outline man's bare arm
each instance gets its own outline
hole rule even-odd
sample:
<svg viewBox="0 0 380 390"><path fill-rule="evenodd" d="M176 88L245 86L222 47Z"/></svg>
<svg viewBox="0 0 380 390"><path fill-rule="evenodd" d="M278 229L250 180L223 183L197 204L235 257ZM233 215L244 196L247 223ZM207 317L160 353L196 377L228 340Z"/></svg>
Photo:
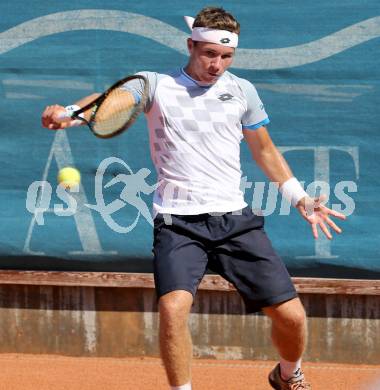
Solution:
<svg viewBox="0 0 380 390"><path fill-rule="evenodd" d="M253 157L259 166L271 181L278 184L280 188L287 182L293 178L293 174L288 164L276 147L270 137L269 133L265 127L261 127L255 131L249 130L243 130L243 133ZM329 240L333 238L328 228L329 227L337 233L343 232L330 218L332 216L342 220L346 218L343 214L337 212L323 205L324 199L323 195L314 199L304 195L295 205L302 217L311 225L312 233L316 240L318 237L318 226Z"/></svg>
<svg viewBox="0 0 380 390"><path fill-rule="evenodd" d="M41 118L41 122L43 127L54 130L64 129L71 126L69 121L62 121L61 115L66 113L65 106L54 104L56 105L51 105L46 107L43 112ZM81 99L74 104L80 106L78 107L83 107L101 95L99 93L95 93ZM90 115L90 110L84 113L85 119L89 119Z"/></svg>

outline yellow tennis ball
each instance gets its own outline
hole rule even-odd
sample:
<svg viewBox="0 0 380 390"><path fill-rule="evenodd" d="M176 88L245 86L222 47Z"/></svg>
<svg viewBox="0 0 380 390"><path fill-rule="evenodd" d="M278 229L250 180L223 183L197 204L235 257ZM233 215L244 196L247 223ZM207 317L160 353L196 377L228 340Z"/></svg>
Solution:
<svg viewBox="0 0 380 390"><path fill-rule="evenodd" d="M58 173L57 179L59 184L60 185L64 187L69 189L75 186L80 184L80 180L81 178L80 173L76 168L70 167L66 167L61 169Z"/></svg>

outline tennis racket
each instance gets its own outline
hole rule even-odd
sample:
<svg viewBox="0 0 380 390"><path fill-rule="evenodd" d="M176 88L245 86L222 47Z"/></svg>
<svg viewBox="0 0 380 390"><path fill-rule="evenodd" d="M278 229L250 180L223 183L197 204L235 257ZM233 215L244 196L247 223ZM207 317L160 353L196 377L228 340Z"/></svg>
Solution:
<svg viewBox="0 0 380 390"><path fill-rule="evenodd" d="M63 120L67 119L74 120L71 125L81 125L85 122L94 135L100 138L111 138L121 133L130 127L144 108L148 97L149 89L149 84L147 78L141 75L134 75L123 78L115 83L97 98L83 107L71 113L64 113L59 118ZM133 94L124 88L128 88L128 84L138 79L142 85L142 93L138 102ZM89 119L85 119L83 113L90 110L91 112Z"/></svg>

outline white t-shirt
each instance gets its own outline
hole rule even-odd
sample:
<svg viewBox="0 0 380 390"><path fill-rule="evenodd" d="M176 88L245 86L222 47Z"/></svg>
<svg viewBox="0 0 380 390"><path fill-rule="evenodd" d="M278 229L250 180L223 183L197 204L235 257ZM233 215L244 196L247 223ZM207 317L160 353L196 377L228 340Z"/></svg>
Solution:
<svg viewBox="0 0 380 390"><path fill-rule="evenodd" d="M193 215L205 213L221 213L239 210L247 206L240 188L241 177L240 154L240 143L243 137L242 129L256 129L270 122L254 86L249 81L240 78L226 71L214 84L207 86L198 84L182 69L166 74L160 74L152 72L139 72L149 79L150 89L148 101L145 111L149 127L151 157L157 171L159 185L155 192L153 202L153 214L162 213L186 215ZM136 95L141 94L141 86L138 80L128 89Z"/></svg>

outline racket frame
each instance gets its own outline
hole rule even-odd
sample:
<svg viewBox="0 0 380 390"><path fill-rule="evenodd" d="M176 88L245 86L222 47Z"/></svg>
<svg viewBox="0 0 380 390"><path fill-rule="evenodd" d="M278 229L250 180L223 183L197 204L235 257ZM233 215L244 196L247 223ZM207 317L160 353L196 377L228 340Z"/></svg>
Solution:
<svg viewBox="0 0 380 390"><path fill-rule="evenodd" d="M104 92L99 96L91 102L87 104L80 109L75 111L71 114L71 118L83 121L89 128L94 135L102 139L111 138L120 134L130 127L135 121L138 116L144 109L146 102L148 98L149 90L149 83L146 77L142 75L131 75L133 76L128 76L116 82L111 86ZM121 87L126 83L132 80L137 80L135 79L139 79L144 81L144 88L140 100L136 106L133 113L128 121L120 128L116 130L109 134L100 134L95 131L92 125L96 116L98 110L111 91ZM79 115L89 110L92 110L91 115L89 121Z"/></svg>

